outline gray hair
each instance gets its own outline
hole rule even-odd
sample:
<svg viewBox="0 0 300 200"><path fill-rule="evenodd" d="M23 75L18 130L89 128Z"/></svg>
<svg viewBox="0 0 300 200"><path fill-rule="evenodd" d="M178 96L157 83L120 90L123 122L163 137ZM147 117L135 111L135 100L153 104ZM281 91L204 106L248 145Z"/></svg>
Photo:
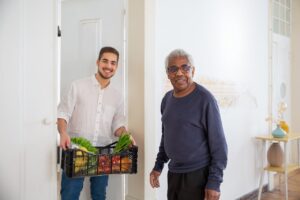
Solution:
<svg viewBox="0 0 300 200"><path fill-rule="evenodd" d="M190 64L191 66L195 66L194 65L193 61L192 56L182 49L176 49L169 53L170 54L166 57L165 62L165 67L166 71L169 65L170 60L171 60L178 57L185 57L187 60L189 65Z"/></svg>

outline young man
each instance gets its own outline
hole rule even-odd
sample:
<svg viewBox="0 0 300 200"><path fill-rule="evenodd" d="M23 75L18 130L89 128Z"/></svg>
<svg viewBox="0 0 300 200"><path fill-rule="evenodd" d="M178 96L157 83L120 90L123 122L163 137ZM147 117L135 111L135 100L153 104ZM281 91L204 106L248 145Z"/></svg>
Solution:
<svg viewBox="0 0 300 200"><path fill-rule="evenodd" d="M100 51L97 62L98 72L90 77L84 78L73 82L69 91L65 98L63 98L58 107L58 130L60 134L60 147L66 149L70 144L70 137L83 137L91 141L94 146L105 146L113 141L114 136L118 137L124 132L126 131L125 124L125 117L123 113L124 104L123 99L120 93L110 85L110 80L116 72L118 66L119 54L117 50L111 47L103 47ZM68 178L63 171L61 186L61 196L62 200L74 200L79 199L80 193L83 187L84 178L78 178L74 179ZM106 197L106 189L108 182L108 176L102 176L90 177L91 187L91 196L93 200L104 200Z"/></svg>
<svg viewBox="0 0 300 200"><path fill-rule="evenodd" d="M191 56L181 49L176 49L170 53L166 59L166 72L174 90L167 92L163 99L161 104L162 122L162 137L154 168L150 174L150 183L152 187L159 187L159 177L163 168L165 163L169 161L168 182L168 200L218 200L220 196L220 185L222 181L223 173L227 163L227 146L224 134L218 107L215 99L210 92L203 87L193 81L194 69Z"/></svg>

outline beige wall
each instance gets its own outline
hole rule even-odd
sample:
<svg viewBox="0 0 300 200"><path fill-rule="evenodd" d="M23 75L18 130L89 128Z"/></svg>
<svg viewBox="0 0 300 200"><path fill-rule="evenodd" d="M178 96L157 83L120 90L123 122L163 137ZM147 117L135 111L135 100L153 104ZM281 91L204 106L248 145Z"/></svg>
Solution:
<svg viewBox="0 0 300 200"><path fill-rule="evenodd" d="M128 192L126 198L127 200L136 199L140 200L144 199L144 130L144 0L129 0L128 3L128 125L129 131L131 131L139 147L138 151L138 173L134 175L128 175Z"/></svg>
<svg viewBox="0 0 300 200"><path fill-rule="evenodd" d="M291 57L292 69L292 93L291 91L292 97L292 103L291 107L293 108L292 111L292 119L291 128L293 131L300 132L300 125L299 121L300 117L300 104L299 106L300 98L300 93L299 91L300 81L299 77L300 73L300 24L300 0L294 0L293 2L292 19L292 53Z"/></svg>

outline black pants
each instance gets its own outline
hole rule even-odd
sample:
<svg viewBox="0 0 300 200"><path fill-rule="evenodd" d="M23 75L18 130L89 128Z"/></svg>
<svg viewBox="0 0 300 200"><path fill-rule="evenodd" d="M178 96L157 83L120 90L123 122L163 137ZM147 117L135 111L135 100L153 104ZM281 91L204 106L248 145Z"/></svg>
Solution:
<svg viewBox="0 0 300 200"><path fill-rule="evenodd" d="M198 170L192 172L184 173L174 173L169 171L168 174L168 193L167 191L168 200L204 200L205 194L205 187L207 182L208 172L208 167L205 167Z"/></svg>

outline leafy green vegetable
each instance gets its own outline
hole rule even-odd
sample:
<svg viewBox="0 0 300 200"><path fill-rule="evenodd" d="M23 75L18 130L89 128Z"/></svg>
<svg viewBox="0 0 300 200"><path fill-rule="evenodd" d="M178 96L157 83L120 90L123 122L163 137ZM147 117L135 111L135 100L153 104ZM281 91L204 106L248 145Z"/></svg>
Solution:
<svg viewBox="0 0 300 200"><path fill-rule="evenodd" d="M123 133L119 138L117 143L113 151L113 153L117 153L122 151L128 149L131 144L130 133Z"/></svg>
<svg viewBox="0 0 300 200"><path fill-rule="evenodd" d="M75 138L71 138L71 141L72 143L85 148L88 149L86 150L95 154L99 153L98 152L97 148L96 148L93 146L92 145L90 141L82 137L73 137Z"/></svg>

